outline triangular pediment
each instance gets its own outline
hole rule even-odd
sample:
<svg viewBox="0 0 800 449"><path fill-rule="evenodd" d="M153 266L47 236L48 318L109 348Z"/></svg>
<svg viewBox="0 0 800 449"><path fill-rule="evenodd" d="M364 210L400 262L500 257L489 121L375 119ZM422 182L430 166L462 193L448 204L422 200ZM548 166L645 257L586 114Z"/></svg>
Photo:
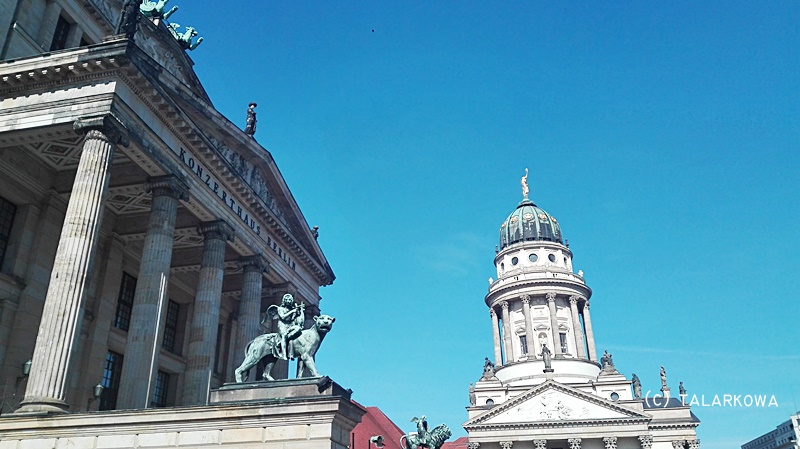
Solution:
<svg viewBox="0 0 800 449"><path fill-rule="evenodd" d="M650 420L648 416L627 407L558 383L553 381L548 381L518 396L487 411L464 424L465 428L473 427L547 423L562 421L581 421L598 420L607 422L616 420L625 421L645 419Z"/></svg>

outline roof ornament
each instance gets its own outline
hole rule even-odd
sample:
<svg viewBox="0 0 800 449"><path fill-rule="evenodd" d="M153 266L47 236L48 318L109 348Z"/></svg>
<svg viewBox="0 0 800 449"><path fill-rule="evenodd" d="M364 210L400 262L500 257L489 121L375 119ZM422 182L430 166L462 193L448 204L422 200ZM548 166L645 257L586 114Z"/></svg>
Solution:
<svg viewBox="0 0 800 449"><path fill-rule="evenodd" d="M169 0L159 0L157 1L143 0L139 8L143 16L153 18L168 19L172 14L178 10L178 6L174 6L169 10L165 12L165 7Z"/></svg>
<svg viewBox="0 0 800 449"><path fill-rule="evenodd" d="M202 43L203 37L198 38L196 42L192 43L192 39L198 34L194 27L188 26L187 25L185 33L179 33L180 24L176 23L169 23L169 29L174 38L177 40L182 49L187 50L194 50Z"/></svg>
<svg viewBox="0 0 800 449"><path fill-rule="evenodd" d="M142 0L126 0L121 9L119 21L115 30L115 34L125 34L128 39L133 40L135 34L136 34L140 18L139 9Z"/></svg>
<svg viewBox="0 0 800 449"><path fill-rule="evenodd" d="M521 178L521 182L523 198L524 200L528 200L529 188L527 180L528 176L528 168L526 168L525 171L525 175Z"/></svg>

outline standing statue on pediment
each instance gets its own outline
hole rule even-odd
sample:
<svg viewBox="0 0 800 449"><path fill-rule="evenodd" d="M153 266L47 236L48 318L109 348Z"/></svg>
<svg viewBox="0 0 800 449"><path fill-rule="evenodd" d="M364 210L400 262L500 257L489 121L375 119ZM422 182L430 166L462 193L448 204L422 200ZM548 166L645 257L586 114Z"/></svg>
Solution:
<svg viewBox="0 0 800 449"><path fill-rule="evenodd" d="M662 387L662 390L668 388L667 385L667 379L665 369L662 365L660 368L660 375Z"/></svg>
<svg viewBox="0 0 800 449"><path fill-rule="evenodd" d="M116 30L115 29L116 34L123 34L132 41L137 30L140 18L140 7L143 0L126 0L123 5L121 12L119 21Z"/></svg>
<svg viewBox="0 0 800 449"><path fill-rule="evenodd" d="M545 370L552 370L552 363L551 352L547 347L546 345L543 345L542 350L542 355L544 362Z"/></svg>
<svg viewBox="0 0 800 449"><path fill-rule="evenodd" d="M632 375L632 384L634 392L634 397L637 399L641 399L642 395L642 387L641 382L637 375L634 372Z"/></svg>
<svg viewBox="0 0 800 449"><path fill-rule="evenodd" d="M253 138L256 131L256 125L257 121L255 108L258 106L255 102L251 102L248 107L247 111L246 126L243 132Z"/></svg>

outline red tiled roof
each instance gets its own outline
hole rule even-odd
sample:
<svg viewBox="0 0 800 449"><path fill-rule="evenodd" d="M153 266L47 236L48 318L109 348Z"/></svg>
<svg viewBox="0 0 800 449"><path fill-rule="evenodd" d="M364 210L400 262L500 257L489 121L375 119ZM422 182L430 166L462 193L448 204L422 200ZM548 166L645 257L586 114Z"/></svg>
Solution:
<svg viewBox="0 0 800 449"><path fill-rule="evenodd" d="M468 437L463 436L453 441L446 442L442 445L441 449L467 449Z"/></svg>
<svg viewBox="0 0 800 449"><path fill-rule="evenodd" d="M372 436L381 435L384 437L384 447L387 449L405 449L400 446L400 439L405 433L395 424L377 407L372 406L366 407L354 401L353 402L368 411L351 433L350 449L375 449L374 445L370 444L369 440Z"/></svg>

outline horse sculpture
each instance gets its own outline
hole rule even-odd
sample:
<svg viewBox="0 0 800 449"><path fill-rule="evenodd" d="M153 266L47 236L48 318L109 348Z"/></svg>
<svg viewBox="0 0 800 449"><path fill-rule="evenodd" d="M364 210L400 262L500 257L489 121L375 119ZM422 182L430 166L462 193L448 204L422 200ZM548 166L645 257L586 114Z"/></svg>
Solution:
<svg viewBox="0 0 800 449"><path fill-rule="evenodd" d="M314 326L301 332L300 336L290 341L293 353L298 357L297 378L303 377L304 368L313 377L320 377L315 365L315 355L324 337L331 329L335 318L325 315L314 317ZM276 333L271 333L258 336L248 344L245 353L245 358L241 365L235 371L236 381L240 383L245 381L249 375L249 370L263 360L267 362L263 373L263 380L274 380L270 373L275 363L278 359L272 349L279 339Z"/></svg>

